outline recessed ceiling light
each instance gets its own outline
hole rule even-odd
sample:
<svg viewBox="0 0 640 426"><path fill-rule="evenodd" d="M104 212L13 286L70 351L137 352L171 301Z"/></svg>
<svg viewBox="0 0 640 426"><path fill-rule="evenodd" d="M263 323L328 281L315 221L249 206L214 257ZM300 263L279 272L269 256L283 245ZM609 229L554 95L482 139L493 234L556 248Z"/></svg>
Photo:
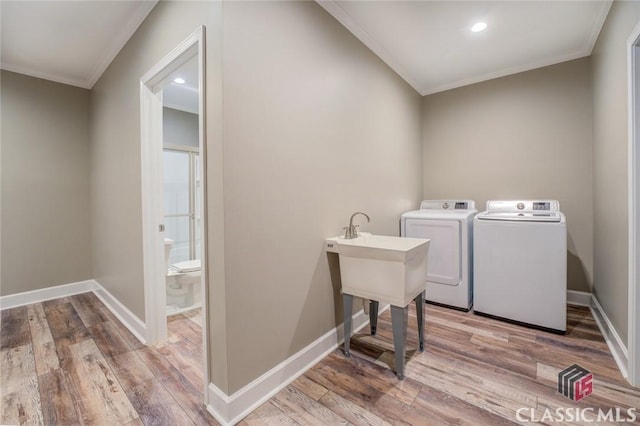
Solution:
<svg viewBox="0 0 640 426"><path fill-rule="evenodd" d="M179 77L178 77L174 79L174 82L178 84L184 84L185 82L185 80Z"/></svg>
<svg viewBox="0 0 640 426"><path fill-rule="evenodd" d="M478 22L472 26L471 29L472 32L479 32L484 30L487 28L487 24L484 22Z"/></svg>

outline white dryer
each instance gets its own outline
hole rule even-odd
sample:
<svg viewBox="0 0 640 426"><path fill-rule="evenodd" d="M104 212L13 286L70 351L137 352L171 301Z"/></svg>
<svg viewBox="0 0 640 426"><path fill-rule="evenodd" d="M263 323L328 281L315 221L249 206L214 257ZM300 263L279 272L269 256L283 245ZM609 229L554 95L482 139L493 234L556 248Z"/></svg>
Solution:
<svg viewBox="0 0 640 426"><path fill-rule="evenodd" d="M428 259L426 294L427 301L468 311L471 307L473 302L472 254L473 218L477 212L474 201L468 200L426 200L421 203L420 210L407 212L401 215L401 236L407 237L426 238L431 240Z"/></svg>
<svg viewBox="0 0 640 426"><path fill-rule="evenodd" d="M497 317L558 332L566 331L567 258L566 219L560 209L559 202L554 200L524 200L520 201L488 201L486 211L479 213L474 220L474 312Z"/></svg>

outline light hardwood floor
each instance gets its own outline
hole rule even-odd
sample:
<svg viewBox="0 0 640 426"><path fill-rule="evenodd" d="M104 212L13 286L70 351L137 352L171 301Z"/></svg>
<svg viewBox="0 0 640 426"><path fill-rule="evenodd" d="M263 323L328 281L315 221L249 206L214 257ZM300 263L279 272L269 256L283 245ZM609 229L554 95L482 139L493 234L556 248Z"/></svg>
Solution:
<svg viewBox="0 0 640 426"><path fill-rule="evenodd" d="M427 304L425 352L418 352L415 310L410 311L406 378L399 382L393 373L393 349L389 311L384 312L379 319L377 336L369 336L368 327L352 337L352 358L344 358L340 349L336 350L244 419L241 425L442 425L446 424L491 425L522 423L533 414L535 420L542 419L546 409L595 409L582 412L589 420L596 420L597 411L621 407L623 416L628 408L637 408L640 425L640 390L632 388L621 376L588 309L568 306L568 332L561 336ZM1 328L2 416L0 423L159 425L217 424L202 406L201 341L198 317L179 315L169 319L170 340L161 347L143 347L111 314L92 293L3 311ZM576 363L591 371L594 376L594 393L577 403L556 393L556 378L559 371Z"/></svg>
<svg viewBox="0 0 640 426"><path fill-rule="evenodd" d="M163 425L218 424L207 412L203 404L203 382L201 370L202 337L197 320L182 315L170 317L168 323L170 338L161 346L148 347L141 344L91 292L79 295L2 311L0 336L1 404L0 424L87 425Z"/></svg>
<svg viewBox="0 0 640 426"><path fill-rule="evenodd" d="M527 423L527 419L543 420L546 410L554 417L540 422L546 424L585 424L571 421L558 422L557 408L568 418L568 409L576 416L576 409L588 409L580 414L586 422L597 420L598 408L606 414L611 408L621 407L622 420L629 420L626 409L635 408L640 415L640 390L631 387L620 374L588 308L568 306L568 329L566 335L558 335L432 305L426 305L425 351L421 353L414 349L418 347L415 311L410 311L408 342L407 362L404 381L397 380L392 371L394 362L390 315L388 310L379 319L377 337L370 336L367 327L351 339L351 358L345 358L339 348L243 420L242 425L285 424L304 425L349 424L372 425L491 425ZM594 377L593 394L578 402L574 402L556 392L557 374L566 367L576 363L591 371ZM639 416L633 424L640 424Z"/></svg>

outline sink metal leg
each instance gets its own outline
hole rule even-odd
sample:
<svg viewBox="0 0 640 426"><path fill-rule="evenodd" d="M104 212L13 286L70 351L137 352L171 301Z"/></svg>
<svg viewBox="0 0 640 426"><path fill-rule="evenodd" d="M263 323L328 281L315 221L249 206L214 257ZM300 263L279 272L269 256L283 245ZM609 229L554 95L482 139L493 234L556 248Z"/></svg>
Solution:
<svg viewBox="0 0 640 426"><path fill-rule="evenodd" d="M424 300L425 293L423 292L414 299L416 308L418 326L419 342L419 351L422 352L424 351L424 324L425 326L424 319Z"/></svg>
<svg viewBox="0 0 640 426"><path fill-rule="evenodd" d="M378 301L370 300L370 307L369 311L370 321L371 335L375 335L377 330L377 323L378 317L379 303Z"/></svg>
<svg viewBox="0 0 640 426"><path fill-rule="evenodd" d="M408 307L400 307L391 305L392 326L394 345L396 374L398 379L402 380L404 377L404 373L405 355L408 320Z"/></svg>
<svg viewBox="0 0 640 426"><path fill-rule="evenodd" d="M343 303L344 325L344 353L345 357L350 357L350 340L352 328L352 317L353 295L343 294Z"/></svg>

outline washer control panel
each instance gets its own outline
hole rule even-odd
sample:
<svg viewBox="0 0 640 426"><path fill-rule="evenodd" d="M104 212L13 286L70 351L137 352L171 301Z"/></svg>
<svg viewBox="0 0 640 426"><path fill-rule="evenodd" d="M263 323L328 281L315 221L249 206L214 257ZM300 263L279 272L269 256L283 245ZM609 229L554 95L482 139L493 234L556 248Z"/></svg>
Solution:
<svg viewBox="0 0 640 426"><path fill-rule="evenodd" d="M558 200L516 200L496 201L487 201L486 210L489 212L534 212L541 215L547 213L560 211L560 206Z"/></svg>
<svg viewBox="0 0 640 426"><path fill-rule="evenodd" d="M551 209L551 203L549 202L533 202L533 210L536 211L541 211L539 210L546 211L550 211Z"/></svg>

